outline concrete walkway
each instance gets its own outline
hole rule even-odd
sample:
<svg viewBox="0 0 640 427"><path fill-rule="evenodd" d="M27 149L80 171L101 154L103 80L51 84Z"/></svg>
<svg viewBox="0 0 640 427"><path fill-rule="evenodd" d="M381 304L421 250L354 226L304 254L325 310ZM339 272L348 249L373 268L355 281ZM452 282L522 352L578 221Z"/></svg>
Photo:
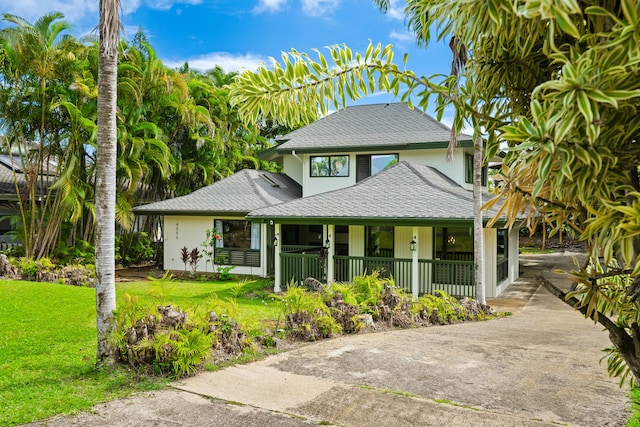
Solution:
<svg viewBox="0 0 640 427"><path fill-rule="evenodd" d="M513 312L513 316L491 321L350 336L323 341L253 363L202 374L173 384L173 389L100 405L90 414L54 419L36 425L76 425L91 426L114 425L141 426L151 425L286 426L330 424L346 426L557 426L623 426L628 416L626 392L618 387L616 380L608 378L605 365L600 365L601 349L610 345L606 333L535 284L535 276L541 272L553 282L567 289L569 284L552 271L557 268L570 269L572 265L570 254L524 255L521 262L523 276L501 298L488 301L492 307Z"/></svg>

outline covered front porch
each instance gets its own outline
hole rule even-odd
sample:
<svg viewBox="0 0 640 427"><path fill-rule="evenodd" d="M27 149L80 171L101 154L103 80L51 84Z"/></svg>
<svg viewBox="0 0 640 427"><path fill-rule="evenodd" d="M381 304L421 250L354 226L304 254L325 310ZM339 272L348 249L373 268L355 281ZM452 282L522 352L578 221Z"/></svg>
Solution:
<svg viewBox="0 0 640 427"><path fill-rule="evenodd" d="M324 283L349 282L355 277L377 271L384 277L393 278L394 284L416 297L423 294L432 294L439 289L457 297L475 297L475 290L472 229L469 224L450 223L430 226L418 226L342 225L305 225L275 224L274 244L275 268L275 290L279 291L293 281L302 284L306 278L311 277ZM487 295L495 296L517 276L517 253L510 253L508 230L489 228L483 230L485 238L485 282ZM302 240L292 241L291 235L302 236Z"/></svg>

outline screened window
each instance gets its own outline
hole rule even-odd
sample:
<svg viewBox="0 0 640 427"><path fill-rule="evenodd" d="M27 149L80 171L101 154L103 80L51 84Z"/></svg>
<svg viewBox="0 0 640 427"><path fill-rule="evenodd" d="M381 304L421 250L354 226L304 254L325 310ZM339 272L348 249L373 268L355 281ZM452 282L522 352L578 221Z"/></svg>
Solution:
<svg viewBox="0 0 640 427"><path fill-rule="evenodd" d="M216 239L216 247L221 248L256 249L260 249L260 223L253 224L249 221L241 220L215 220L216 234L220 237Z"/></svg>
<svg viewBox="0 0 640 427"><path fill-rule="evenodd" d="M457 260L468 261L473 260L473 237L471 228L439 227L435 229L435 255L437 259L448 260Z"/></svg>
<svg viewBox="0 0 640 427"><path fill-rule="evenodd" d="M340 156L311 156L311 168L310 175L313 177L345 177L349 176L349 156L345 155Z"/></svg>
<svg viewBox="0 0 640 427"><path fill-rule="evenodd" d="M366 228L366 248L365 246L366 256L373 257L379 257L392 258L394 255L394 227L384 226L370 226Z"/></svg>

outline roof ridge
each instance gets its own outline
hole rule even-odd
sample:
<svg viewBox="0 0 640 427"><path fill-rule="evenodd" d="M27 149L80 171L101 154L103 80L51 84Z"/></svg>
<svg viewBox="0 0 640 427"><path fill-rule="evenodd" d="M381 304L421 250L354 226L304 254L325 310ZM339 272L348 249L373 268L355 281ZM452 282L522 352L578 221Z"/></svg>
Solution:
<svg viewBox="0 0 640 427"><path fill-rule="evenodd" d="M270 201L262 194L263 192L261 188L257 185L255 180L251 178L252 172L245 172L245 178L249 183L250 187L253 188L254 194L262 201L267 205L271 205ZM258 172L257 170L253 169L242 169L241 172L248 171L254 171Z"/></svg>
<svg viewBox="0 0 640 427"><path fill-rule="evenodd" d="M424 165L419 165L425 168L427 168L438 175L442 178L449 182L458 189L463 191L458 193L450 190L450 189L437 184L433 182L428 180L424 175L419 172L415 166L419 166L411 162L406 160L404 160L405 165L421 180L427 184L442 191L457 197L465 196L469 196L469 190L465 189L447 176L442 173L438 170L432 167ZM467 199L473 201L473 195Z"/></svg>

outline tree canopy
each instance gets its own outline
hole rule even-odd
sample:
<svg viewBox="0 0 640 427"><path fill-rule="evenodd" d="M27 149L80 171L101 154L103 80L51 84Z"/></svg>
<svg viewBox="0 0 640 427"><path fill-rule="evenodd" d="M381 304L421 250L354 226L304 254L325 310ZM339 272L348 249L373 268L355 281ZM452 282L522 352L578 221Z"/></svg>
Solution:
<svg viewBox="0 0 640 427"><path fill-rule="evenodd" d="M58 254L72 247L92 243L95 236L95 217L96 153L99 44L94 37L78 40L70 32L70 27L61 13L50 13L32 23L13 15L2 15L8 26L0 31L0 121L5 137L0 151L11 155L25 172L26 188L16 188L21 195L17 238L22 242L27 257L39 258ZM227 73L219 67L202 72L189 69L188 64L182 69L170 69L163 64L142 32L118 43L117 98L116 218L122 247L126 245L133 221L132 206L186 194L244 168L274 168L269 164L258 160L255 154L269 143L258 127L248 127L240 119L235 108L230 106L227 86L235 77L235 73ZM147 230L156 230L155 223L151 220L145 224Z"/></svg>
<svg viewBox="0 0 640 427"><path fill-rule="evenodd" d="M244 72L232 85L232 102L249 122L266 115L285 122L307 121L327 112L331 105L338 107L378 90L391 91L410 103L426 108L434 99L439 116L446 106L455 106L454 133L466 123L487 140L487 157L506 151L493 205L499 205L512 226L523 216L531 227L543 217L558 230L565 223L590 247L587 262L572 275L575 284L567 298L573 297L578 309L608 329L614 346L609 352L609 371L624 378L629 371L640 380L640 335L638 301L640 294L640 182L638 176L638 157L640 77L640 3L632 0L609 1L549 0L474 0L457 3L443 0L407 0L405 10L406 21L420 43L428 44L432 37L449 40L456 60L466 65L450 75L422 77L393 63L393 48L373 44L363 53L354 53L346 46L329 47L327 56L317 50L314 55L292 51L255 72ZM383 11L391 6L389 0L373 0Z"/></svg>

